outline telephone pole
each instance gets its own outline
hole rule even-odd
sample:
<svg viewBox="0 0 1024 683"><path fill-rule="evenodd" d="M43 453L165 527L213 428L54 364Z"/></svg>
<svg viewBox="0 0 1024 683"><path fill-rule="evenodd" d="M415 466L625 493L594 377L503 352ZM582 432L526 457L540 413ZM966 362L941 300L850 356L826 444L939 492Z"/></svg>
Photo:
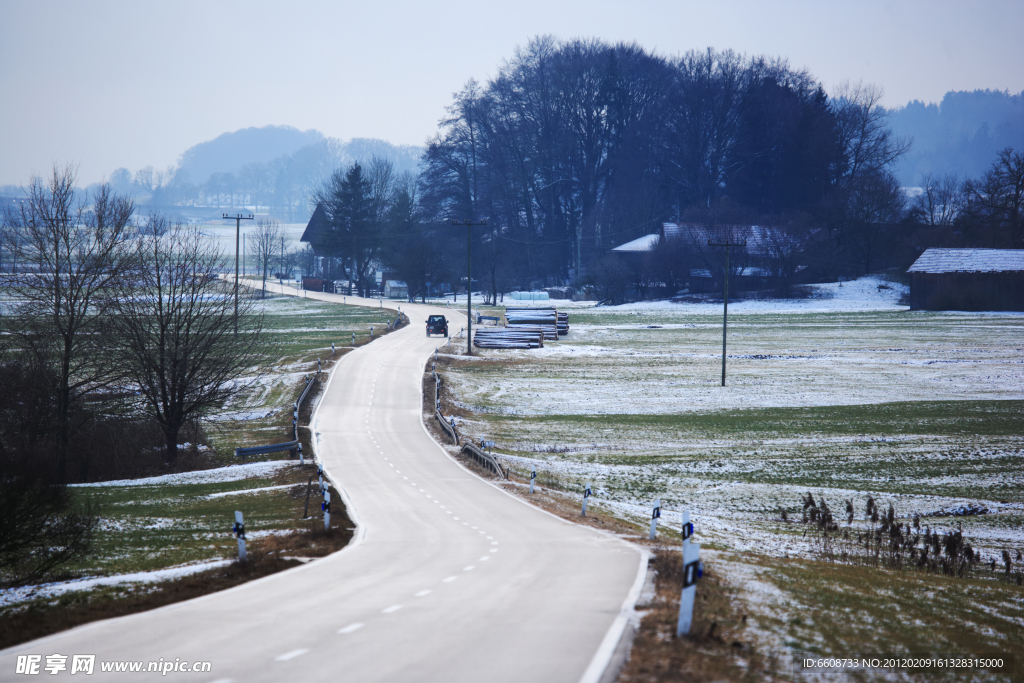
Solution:
<svg viewBox="0 0 1024 683"><path fill-rule="evenodd" d="M234 298L235 298L234 317L234 333L236 337L238 333L239 283L239 258L240 224L240 220L253 220L254 216L251 214L244 216L238 213L234 218L226 214L222 214L222 219L227 220L233 218L236 220L236 244L235 267Z"/></svg>
<svg viewBox="0 0 1024 683"><path fill-rule="evenodd" d="M452 225L465 225L467 228L467 351L467 355L472 355L472 323L471 302L472 292L471 269L471 228L474 226L486 226L486 219L476 223L469 219L459 221L454 219L450 221Z"/></svg>
<svg viewBox="0 0 1024 683"><path fill-rule="evenodd" d="M726 247L726 252L724 286L723 330L722 351L722 370L721 385L723 388L726 384L726 350L727 328L728 284L729 274L729 255L731 247L746 247L746 240L739 242L734 242L727 240L723 243L713 243L710 239L707 246L714 247Z"/></svg>

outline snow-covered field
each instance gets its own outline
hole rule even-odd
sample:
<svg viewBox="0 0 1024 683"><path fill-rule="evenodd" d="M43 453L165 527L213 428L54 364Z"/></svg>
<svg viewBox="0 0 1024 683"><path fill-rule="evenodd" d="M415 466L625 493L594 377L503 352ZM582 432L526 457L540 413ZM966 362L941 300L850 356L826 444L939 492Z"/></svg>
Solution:
<svg viewBox="0 0 1024 683"><path fill-rule="evenodd" d="M782 507L794 514L805 491L824 496L833 507L850 498L862 518L866 496L893 503L901 516L919 512L942 529L961 522L968 536L989 553L1024 546L1024 384L1024 314L912 312L899 303L907 288L873 277L816 287L813 298L730 302L726 387L721 386L722 304L644 302L615 307L574 304L570 309L570 335L539 350L485 351L472 361L455 359L446 373L450 388L467 415L461 426L473 439L493 438L509 464L572 489L591 479L598 495L593 502L640 521L648 519L651 500L662 496L667 510L692 510L707 539L723 548L781 555L806 553L806 546L777 521ZM940 516L969 505L988 509L988 515ZM664 522L677 527L679 518L669 511ZM562 307L565 302L534 302Z"/></svg>

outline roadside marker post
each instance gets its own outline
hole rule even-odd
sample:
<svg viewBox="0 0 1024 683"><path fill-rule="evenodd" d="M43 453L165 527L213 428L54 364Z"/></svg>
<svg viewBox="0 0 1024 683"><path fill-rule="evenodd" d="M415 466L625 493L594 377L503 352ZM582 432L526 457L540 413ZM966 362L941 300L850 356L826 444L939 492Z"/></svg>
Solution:
<svg viewBox="0 0 1024 683"><path fill-rule="evenodd" d="M534 493L534 488L535 482L537 475L534 469L531 473L530 486L529 493L532 494Z"/></svg>
<svg viewBox="0 0 1024 683"><path fill-rule="evenodd" d="M682 521L683 557L683 586L680 603L680 609L676 637L689 634L691 628L694 602L697 582L701 579L703 572L703 566L700 560L700 543L691 543L694 526L689 520L689 512L684 512Z"/></svg>
<svg viewBox="0 0 1024 683"><path fill-rule="evenodd" d="M369 328L370 335L371 339L374 335L373 331L373 327L372 324Z"/></svg>
<svg viewBox="0 0 1024 683"><path fill-rule="evenodd" d="M588 504L588 498L592 495L591 482L587 482L584 489L581 516L585 517L586 515Z"/></svg>
<svg viewBox="0 0 1024 683"><path fill-rule="evenodd" d="M245 533L243 518L243 513L240 511L235 511L235 522L233 526L233 531L237 539L239 560L243 562L247 560Z"/></svg>
<svg viewBox="0 0 1024 683"><path fill-rule="evenodd" d="M656 536L657 526L661 513L661 499L659 498L654 501L654 506L650 525L649 540L655 540Z"/></svg>
<svg viewBox="0 0 1024 683"><path fill-rule="evenodd" d="M318 481L319 489L322 493L324 491L322 466L318 464Z"/></svg>
<svg viewBox="0 0 1024 683"><path fill-rule="evenodd" d="M330 492L325 489L323 494L324 498L322 505L322 509L324 513L324 527L325 531L330 527L330 503L331 499Z"/></svg>
<svg viewBox="0 0 1024 683"><path fill-rule="evenodd" d="M332 356L332 357L334 356L336 352L335 350L335 346L334 342L331 342Z"/></svg>
<svg viewBox="0 0 1024 683"><path fill-rule="evenodd" d="M300 442L298 445L297 443L297 448L300 461L300 465L304 465L304 459L302 445Z"/></svg>
<svg viewBox="0 0 1024 683"><path fill-rule="evenodd" d="M321 360L319 358L317 359L318 367L317 373L320 374L322 370L321 364Z"/></svg>
<svg viewBox="0 0 1024 683"><path fill-rule="evenodd" d="M352 336L352 345L354 348L355 344L355 334L353 331Z"/></svg>

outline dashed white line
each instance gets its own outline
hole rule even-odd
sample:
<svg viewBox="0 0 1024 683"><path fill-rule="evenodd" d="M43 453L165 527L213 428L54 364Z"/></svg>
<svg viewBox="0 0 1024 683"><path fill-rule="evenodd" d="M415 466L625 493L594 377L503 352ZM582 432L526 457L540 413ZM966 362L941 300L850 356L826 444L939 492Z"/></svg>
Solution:
<svg viewBox="0 0 1024 683"><path fill-rule="evenodd" d="M496 541L491 541L491 545L498 545L498 542Z"/></svg>
<svg viewBox="0 0 1024 683"><path fill-rule="evenodd" d="M349 634L363 627L365 624L357 622L345 627L338 630L337 633L340 634Z"/></svg>
<svg viewBox="0 0 1024 683"><path fill-rule="evenodd" d="M455 576L450 576L446 578L441 581L446 583L454 581L459 577Z"/></svg>
<svg viewBox="0 0 1024 683"><path fill-rule="evenodd" d="M484 561L488 561L490 558L490 556L484 556L478 559L482 562Z"/></svg>
<svg viewBox="0 0 1024 683"><path fill-rule="evenodd" d="M397 611L401 609L403 605L394 605L389 607L382 610L382 613L389 614Z"/></svg>
<svg viewBox="0 0 1024 683"><path fill-rule="evenodd" d="M274 661L288 661L308 652L309 652L309 649L301 648L283 654L276 657Z"/></svg>
<svg viewBox="0 0 1024 683"><path fill-rule="evenodd" d="M463 568L463 571L471 571L475 569L475 567L474 565L470 565Z"/></svg>
<svg viewBox="0 0 1024 683"><path fill-rule="evenodd" d="M493 548L488 552L492 553L496 553L499 551L495 548Z"/></svg>
<svg viewBox="0 0 1024 683"><path fill-rule="evenodd" d="M433 592L429 589L425 589L418 592L413 596L416 597L423 597Z"/></svg>

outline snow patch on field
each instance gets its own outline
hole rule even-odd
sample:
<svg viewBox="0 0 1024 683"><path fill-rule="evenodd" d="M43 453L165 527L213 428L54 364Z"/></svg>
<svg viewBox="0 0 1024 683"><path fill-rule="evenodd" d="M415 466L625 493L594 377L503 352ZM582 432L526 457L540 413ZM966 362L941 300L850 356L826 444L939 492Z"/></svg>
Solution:
<svg viewBox="0 0 1024 683"><path fill-rule="evenodd" d="M94 577L0 590L0 608L29 600L53 598L68 592L89 590L101 586L108 586L129 583L152 583L166 581L230 564L232 560L218 559L204 562L189 564L148 572L141 572L103 577Z"/></svg>
<svg viewBox="0 0 1024 683"><path fill-rule="evenodd" d="M220 483L231 482L257 477L270 477L283 468L295 465L295 461L285 460L281 461L270 461L236 465L212 469L164 475L138 479L128 479L70 485L77 487L129 486L169 486Z"/></svg>

